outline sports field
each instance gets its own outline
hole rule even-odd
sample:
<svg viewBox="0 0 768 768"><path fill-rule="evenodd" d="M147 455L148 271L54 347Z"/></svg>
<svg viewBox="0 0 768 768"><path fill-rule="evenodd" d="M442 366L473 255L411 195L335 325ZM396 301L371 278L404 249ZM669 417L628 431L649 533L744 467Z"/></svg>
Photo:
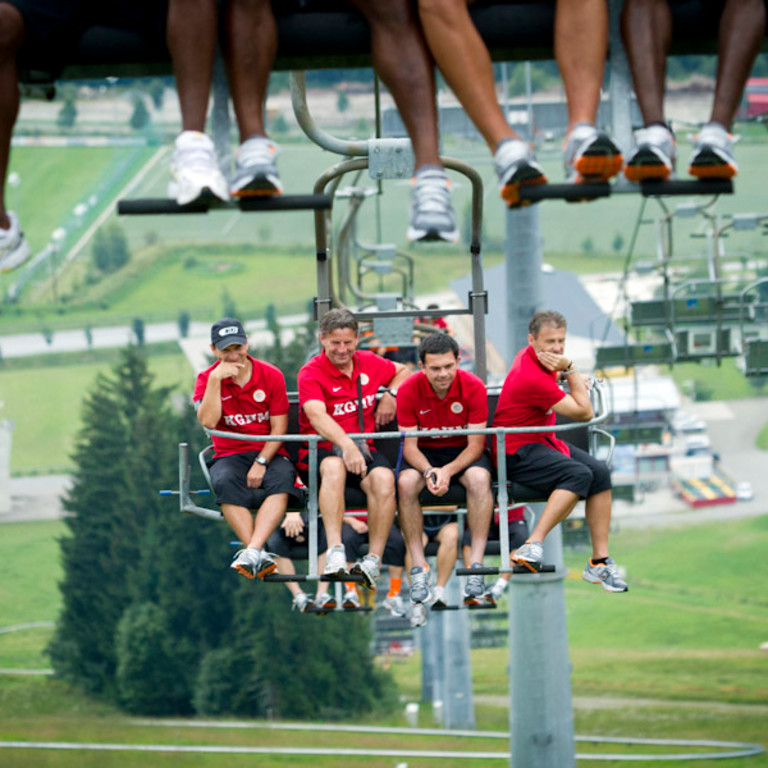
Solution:
<svg viewBox="0 0 768 768"><path fill-rule="evenodd" d="M565 581L577 734L679 739L707 739L767 743L765 724L768 713L768 655L757 646L768 639L768 602L764 594L768 517L672 530L618 533L612 539L612 549L627 571L632 590L627 595L610 595L575 578ZM506 751L505 740L440 736L265 731L263 722L209 725L192 721L150 723L125 716L46 677L1 674L0 679L0 740L120 743L130 745L262 746ZM5 524L0 542L0 559L9 578L0 581L0 627L24 623L54 621L60 604L56 584L60 577L55 539L64 531L61 522ZM14 750L1 749L0 762L14 768L43 765L61 768L103 765L131 768L147 764L184 767L227 764L337 767L351 765L350 758L159 753ZM472 661L477 724L480 730L504 730L507 726L507 650L502 648L473 650ZM0 635L0 667L44 669L49 665L42 652L52 630L40 628ZM419 701L419 655L391 666L404 701ZM404 759L411 768L506 765L504 760L410 758ZM746 759L716 761L723 768L767 768L767 755ZM354 764L374 768L392 768L395 758L354 757ZM375 722L355 721L354 725L405 726L402 712ZM566 557L577 577L586 554L572 551ZM579 768L616 767L624 763L579 760ZM420 727L432 727L430 707L421 705ZM607 748L579 741L577 752L596 753ZM705 764L658 761L660 768ZM47 562L47 579L41 579L35 563ZM635 752L639 749L609 745L609 751ZM641 751L670 752L669 748L644 747ZM738 561L739 568L724 568L721 563Z"/></svg>

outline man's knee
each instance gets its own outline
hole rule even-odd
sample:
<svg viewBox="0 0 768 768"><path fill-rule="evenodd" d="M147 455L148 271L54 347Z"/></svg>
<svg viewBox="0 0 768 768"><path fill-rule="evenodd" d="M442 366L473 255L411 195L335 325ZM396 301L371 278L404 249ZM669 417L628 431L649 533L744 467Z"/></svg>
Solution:
<svg viewBox="0 0 768 768"><path fill-rule="evenodd" d="M382 467L375 467L367 476L364 490L367 495L372 495L382 500L388 497L394 498L395 490L394 473L389 469Z"/></svg>
<svg viewBox="0 0 768 768"><path fill-rule="evenodd" d="M23 42L25 34L25 25L23 17L18 9L14 6L8 3L0 2L0 57L4 57L8 55L15 55Z"/></svg>
<svg viewBox="0 0 768 768"><path fill-rule="evenodd" d="M475 466L467 469L461 479L462 483L468 492L475 495L490 491L490 484L491 478L489 472L481 467Z"/></svg>
<svg viewBox="0 0 768 768"><path fill-rule="evenodd" d="M423 486L423 480L417 471L409 469L400 473L397 484L398 494L399 498L410 501L415 500L418 496Z"/></svg>
<svg viewBox="0 0 768 768"><path fill-rule="evenodd" d="M466 4L466 0L418 0L418 7L419 13L422 18L426 18L446 21L455 16L457 10L462 10L461 6Z"/></svg>
<svg viewBox="0 0 768 768"><path fill-rule="evenodd" d="M347 472L343 460L339 457L334 456L323 459L320 465L319 471L321 484L325 484L332 487L343 487L346 482Z"/></svg>
<svg viewBox="0 0 768 768"><path fill-rule="evenodd" d="M440 531L437 538L441 546L457 548L458 544L458 524L454 522L445 525Z"/></svg>

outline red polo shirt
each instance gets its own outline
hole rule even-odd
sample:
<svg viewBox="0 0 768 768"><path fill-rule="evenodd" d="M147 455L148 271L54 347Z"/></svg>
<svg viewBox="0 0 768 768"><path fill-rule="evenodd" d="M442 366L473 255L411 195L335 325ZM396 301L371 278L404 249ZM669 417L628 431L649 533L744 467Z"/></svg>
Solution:
<svg viewBox="0 0 768 768"><path fill-rule="evenodd" d="M488 416L487 393L484 385L480 378L470 372L459 369L456 376L444 398L440 398L434 391L423 370L411 376L398 388L397 399L397 414L399 427L404 428L416 427L420 430L439 429L465 429L470 424L478 424L487 422ZM418 448L455 447L465 447L467 443L467 435L447 435L432 437L418 437Z"/></svg>
<svg viewBox="0 0 768 768"><path fill-rule="evenodd" d="M493 422L494 427L550 426L555 424L556 414L551 408L565 396L565 392L557 385L556 372L547 370L539 362L532 345L520 350L516 356L502 388L499 398ZM553 432L538 432L523 434L507 434L506 439L506 454L511 455L524 445L531 443L540 443L548 445L566 455L570 456L570 451L566 443L556 438Z"/></svg>
<svg viewBox="0 0 768 768"><path fill-rule="evenodd" d="M396 373L395 363L369 351L361 350L353 354L353 370L351 376L340 371L327 357L324 351L314 357L301 368L298 375L299 405L299 425L301 434L316 434L305 413L303 406L307 401L318 400L325 403L327 413L348 433L360 433L358 414L358 398L357 381L359 376L362 390L364 432L375 432L375 419L376 393L381 386L388 386ZM330 450L333 444L328 441L319 442L319 447Z"/></svg>
<svg viewBox="0 0 768 768"><path fill-rule="evenodd" d="M285 380L280 370L272 365L248 356L252 366L251 378L242 388L231 378L221 380L221 395L222 415L216 426L217 430L234 432L252 435L269 435L271 430L270 417L288 414L289 408ZM229 438L212 437L216 456L222 456L251 451L261 451L265 442L243 441ZM198 374L192 401L197 402L203 399L210 373L221 363L217 362ZM280 454L287 455L281 445Z"/></svg>

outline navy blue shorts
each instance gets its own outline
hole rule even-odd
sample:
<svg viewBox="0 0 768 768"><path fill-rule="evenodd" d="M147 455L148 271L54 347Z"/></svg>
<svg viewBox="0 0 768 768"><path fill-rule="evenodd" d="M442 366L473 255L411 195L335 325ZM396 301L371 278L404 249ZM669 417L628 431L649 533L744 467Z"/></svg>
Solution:
<svg viewBox="0 0 768 768"><path fill-rule="evenodd" d="M309 528L306 515L302 515L306 527L298 537L288 537L280 525L271 535L266 544L267 551L292 560L306 558L307 554L309 534ZM327 549L324 527L318 518L317 539L318 543L317 547L318 555Z"/></svg>
<svg viewBox="0 0 768 768"><path fill-rule="evenodd" d="M289 506L303 508L304 500L304 491L295 485L296 471L290 460L283 456L275 456L267 467L261 487L257 489L249 488L246 483L246 476L259 453L257 450L214 458L209 465L211 483L217 504L230 504L252 509L258 509L267 497L277 494L289 494Z"/></svg>
<svg viewBox="0 0 768 768"><path fill-rule="evenodd" d="M358 533L349 524L344 523L342 527L342 542L345 548L347 559L351 562L361 559L368 550L368 533ZM394 525L390 530L382 558L382 563L386 565L403 567L405 563L405 554L406 550L402 532Z"/></svg>
<svg viewBox="0 0 768 768"><path fill-rule="evenodd" d="M583 499L587 498L612 488L610 470L605 463L594 458L587 452L573 445L569 446L571 454L570 458L554 448L540 443L530 443L520 447L515 454L506 456L508 478L542 493L542 497L548 497L553 491L558 489L571 491Z"/></svg>

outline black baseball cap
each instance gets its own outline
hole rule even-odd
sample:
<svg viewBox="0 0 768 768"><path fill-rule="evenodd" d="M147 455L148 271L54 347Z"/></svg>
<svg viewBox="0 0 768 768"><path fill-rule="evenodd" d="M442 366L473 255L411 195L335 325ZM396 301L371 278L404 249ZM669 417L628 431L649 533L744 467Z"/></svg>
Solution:
<svg viewBox="0 0 768 768"><path fill-rule="evenodd" d="M224 318L214 323L211 329L211 342L217 349L221 350L231 345L236 344L242 345L247 343L247 337L243 326L241 322L234 318Z"/></svg>

